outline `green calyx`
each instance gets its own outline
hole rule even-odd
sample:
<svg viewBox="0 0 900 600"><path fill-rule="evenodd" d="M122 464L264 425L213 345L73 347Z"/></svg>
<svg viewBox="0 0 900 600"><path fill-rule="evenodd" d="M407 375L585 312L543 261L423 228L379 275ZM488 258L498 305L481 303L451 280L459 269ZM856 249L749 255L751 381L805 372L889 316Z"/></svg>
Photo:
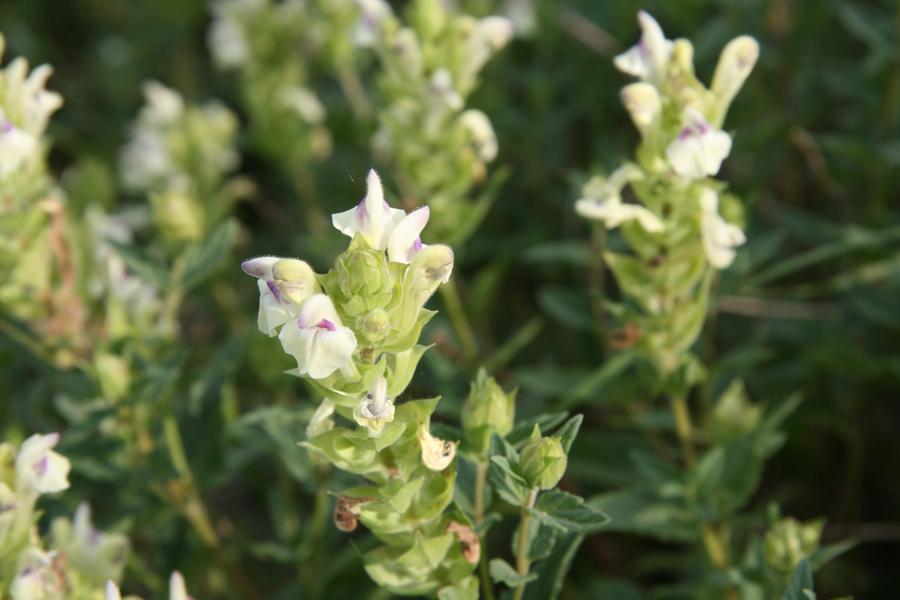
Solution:
<svg viewBox="0 0 900 600"><path fill-rule="evenodd" d="M511 430L514 422L516 390L506 393L493 378L487 376L485 371L481 370L472 385L462 412L462 421L467 449L471 452L483 456L488 452L492 434L496 433L504 438Z"/></svg>
<svg viewBox="0 0 900 600"><path fill-rule="evenodd" d="M567 456L559 437L541 437L539 429L536 425L531 437L522 448L519 458L519 471L531 487L546 490L554 488L565 473L567 466Z"/></svg>

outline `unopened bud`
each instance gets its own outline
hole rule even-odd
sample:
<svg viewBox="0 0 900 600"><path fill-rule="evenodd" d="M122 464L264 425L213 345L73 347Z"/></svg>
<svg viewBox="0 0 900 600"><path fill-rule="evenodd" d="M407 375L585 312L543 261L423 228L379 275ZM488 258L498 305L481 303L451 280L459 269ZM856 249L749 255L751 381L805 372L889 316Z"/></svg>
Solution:
<svg viewBox="0 0 900 600"><path fill-rule="evenodd" d="M661 113L661 102L659 94L654 86L648 83L639 82L626 85L621 92L621 98L636 127L642 132L657 122Z"/></svg>
<svg viewBox="0 0 900 600"><path fill-rule="evenodd" d="M490 377L482 370L472 385L462 413L462 422L467 442L471 450L480 455L486 454L490 446L491 434L496 433L503 437L510 432L513 426L515 409L515 390L508 394L498 385L494 378Z"/></svg>
<svg viewBox="0 0 900 600"><path fill-rule="evenodd" d="M815 521L805 524L799 522L792 518L785 518L778 522L766 533L763 544L764 555L767 563L774 569L783 573L791 573L803 559L808 557L817 550L823 526L822 521Z"/></svg>
<svg viewBox="0 0 900 600"><path fill-rule="evenodd" d="M537 426L531 438L520 451L519 471L532 487L548 490L556 486L564 474L567 466L567 456L558 437L541 437Z"/></svg>
<svg viewBox="0 0 900 600"><path fill-rule="evenodd" d="M749 36L741 36L728 43L721 53L713 78L711 89L716 98L716 103L718 108L716 125L720 125L732 101L743 85L758 60L759 52L759 45L755 39Z"/></svg>

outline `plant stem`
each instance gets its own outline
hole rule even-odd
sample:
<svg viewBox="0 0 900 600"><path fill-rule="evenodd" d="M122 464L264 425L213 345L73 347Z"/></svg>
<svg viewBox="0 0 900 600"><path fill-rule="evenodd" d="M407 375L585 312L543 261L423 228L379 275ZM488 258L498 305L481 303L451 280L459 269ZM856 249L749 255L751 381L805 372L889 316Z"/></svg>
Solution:
<svg viewBox="0 0 900 600"><path fill-rule="evenodd" d="M531 562L528 555L527 533L530 516L528 509L534 507L539 492L538 488L533 488L530 492L526 506L522 510L519 531L516 558L516 564L517 572L520 576L524 577L528 575ZM514 600L521 600L525 589L526 583L522 583L515 589Z"/></svg>
<svg viewBox="0 0 900 600"><path fill-rule="evenodd" d="M343 92L347 98L355 117L362 120L368 120L371 116L372 112L372 108L363 86L355 69L351 66L344 66L338 69L338 79Z"/></svg>
<svg viewBox="0 0 900 600"><path fill-rule="evenodd" d="M179 476L180 482L188 497L182 504L182 512L201 540L212 552L215 559L241 590L244 597L258 599L258 595L249 581L236 565L231 564L224 556L221 542L204 505L184 450L183 440L175 416L170 413L164 417L163 427L169 456Z"/></svg>
<svg viewBox="0 0 900 600"><path fill-rule="evenodd" d="M474 521L477 529L483 522L484 518L485 506L484 499L485 487L488 469L488 465L486 461L482 459L476 464L476 472L474 506ZM479 567L482 584L483 593L485 600L495 600L494 591L489 572L486 540L486 536L482 534L480 538L481 549Z"/></svg>
<svg viewBox="0 0 900 600"><path fill-rule="evenodd" d="M671 397L670 403L677 433L683 452L685 464L688 470L692 469L695 463L693 444L693 431L688 406L686 400L683 396Z"/></svg>
<svg viewBox="0 0 900 600"><path fill-rule="evenodd" d="M474 332L463 308L455 282L452 278L439 288L452 324L461 345L464 360L467 365L471 365L477 356L478 350Z"/></svg>

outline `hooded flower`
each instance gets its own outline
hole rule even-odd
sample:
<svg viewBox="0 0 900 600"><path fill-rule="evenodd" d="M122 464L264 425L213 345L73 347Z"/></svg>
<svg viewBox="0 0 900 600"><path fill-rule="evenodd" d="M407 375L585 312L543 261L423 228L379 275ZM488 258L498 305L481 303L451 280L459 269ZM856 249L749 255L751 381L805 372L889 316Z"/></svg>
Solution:
<svg viewBox="0 0 900 600"><path fill-rule="evenodd" d="M335 424L331 417L335 410L335 406L329 399L324 399L314 413L306 429L306 435L307 439L311 439L325 432L332 430Z"/></svg>
<svg viewBox="0 0 900 600"><path fill-rule="evenodd" d="M418 435L421 447L421 457L423 462L428 469L435 471L442 471L448 467L453 460L456 453L457 443L441 439L431 435L426 427L422 427L419 431Z"/></svg>
<svg viewBox="0 0 900 600"><path fill-rule="evenodd" d="M51 531L53 547L67 557L68 563L87 580L98 585L108 578L120 580L130 544L125 536L118 534L108 534L98 531L91 522L91 512L88 504L82 503L77 508L73 522L63 518L55 520L51 527Z"/></svg>
<svg viewBox="0 0 900 600"><path fill-rule="evenodd" d="M759 55L759 45L754 38L747 36L741 36L728 43L721 53L712 81L711 90L716 97L716 101L719 108L719 123L723 120L725 113L736 95L746 80L755 65Z"/></svg>
<svg viewBox="0 0 900 600"><path fill-rule="evenodd" d="M704 249L710 264L717 269L723 269L728 267L734 259L736 254L735 248L743 244L747 240L742 230L738 227L725 221L718 213L718 205L719 199L716 192L708 188L704 188L701 192L700 201L702 213L701 218L701 232Z"/></svg>
<svg viewBox="0 0 900 600"><path fill-rule="evenodd" d="M241 266L245 273L257 278L260 297L258 320L259 330L271 337L275 335L278 327L297 317L302 303L319 291L319 286L312 268L306 262L296 259L287 259L271 256L265 256L243 262Z"/></svg>
<svg viewBox="0 0 900 600"><path fill-rule="evenodd" d="M498 143L496 135L488 117L481 111L473 109L465 110L460 116L459 121L460 125L469 133L472 144L480 160L487 162L491 162L496 158L498 151Z"/></svg>
<svg viewBox="0 0 900 600"><path fill-rule="evenodd" d="M53 493L67 489L70 485L67 478L70 470L70 462L62 455L52 450L59 441L59 433L53 433L46 435L36 434L28 438L22 445L18 453L15 464L18 480L19 489L38 494Z"/></svg>
<svg viewBox="0 0 900 600"><path fill-rule="evenodd" d="M386 424L393 421L395 409L392 399L388 397L387 388L387 381L383 376L376 380L374 388L363 395L358 405L353 411L354 420L360 425L368 428L371 433L380 434Z"/></svg>
<svg viewBox="0 0 900 600"><path fill-rule="evenodd" d="M343 326L330 298L323 294L315 294L302 305L296 320L286 324L278 335L285 351L297 360L299 375L307 374L313 379L323 379L339 369L353 369L352 356L357 344L355 334L348 328Z"/></svg>
<svg viewBox="0 0 900 600"><path fill-rule="evenodd" d="M390 261L408 264L414 255L424 247L419 236L427 223L430 212L427 205L407 214L403 210L391 208L384 198L384 192L380 179L374 170L370 170L367 179L367 193L364 199L353 209L332 215L332 221L335 228L351 238L358 234L365 238L370 247L379 250L387 250Z"/></svg>
<svg viewBox="0 0 900 600"><path fill-rule="evenodd" d="M684 126L675 140L667 147L666 154L669 162L676 173L690 179L698 179L718 173L722 162L728 155L731 149L731 137L726 133L710 125L699 111L690 108L685 111L683 119Z"/></svg>
<svg viewBox="0 0 900 600"><path fill-rule="evenodd" d="M621 197L621 191L629 183L643 178L642 172L634 164L626 164L614 171L608 179L602 178L594 178L585 187L584 191L585 197L576 202L576 210L581 216L603 222L608 229L616 228L626 221L637 220L647 232L661 232L665 227L662 221L650 210L640 205L624 203Z"/></svg>
<svg viewBox="0 0 900 600"><path fill-rule="evenodd" d="M641 38L637 44L625 52L615 57L614 64L619 70L648 82L659 88L665 76L667 65L672 52L673 42L667 39L656 20L646 12L640 11L638 15L638 21L642 31Z"/></svg>

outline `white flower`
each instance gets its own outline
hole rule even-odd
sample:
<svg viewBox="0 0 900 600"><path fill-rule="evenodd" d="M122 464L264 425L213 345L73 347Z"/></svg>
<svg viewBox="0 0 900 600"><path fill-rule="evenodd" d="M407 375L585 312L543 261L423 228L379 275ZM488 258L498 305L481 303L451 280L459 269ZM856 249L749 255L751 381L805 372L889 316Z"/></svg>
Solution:
<svg viewBox="0 0 900 600"><path fill-rule="evenodd" d="M481 111L473 109L465 110L460 116L459 121L460 125L470 134L474 146L480 159L484 162L491 162L496 158L498 151L498 144L496 135L488 117Z"/></svg>
<svg viewBox="0 0 900 600"><path fill-rule="evenodd" d="M381 34L383 23L392 16L392 11L389 5L382 0L356 0L360 11L360 15L351 34L351 40L354 46L362 48L375 46L378 42Z"/></svg>
<svg viewBox="0 0 900 600"><path fill-rule="evenodd" d="M593 178L585 187L583 191L585 197L578 200L575 206L576 212L584 217L601 221L609 229L616 228L626 221L637 220L647 232L659 232L665 229L663 222L650 210L640 205L624 203L621 196L622 189L629 183L643 178L643 174L638 167L632 164L626 164L614 171L608 179L602 178Z"/></svg>
<svg viewBox="0 0 900 600"><path fill-rule="evenodd" d="M722 162L730 153L732 142L728 134L710 125L699 111L690 108L685 111L683 119L684 124L676 139L671 142L666 151L667 158L675 172L690 179L697 179L717 174Z"/></svg>
<svg viewBox="0 0 900 600"><path fill-rule="evenodd" d="M59 434L53 433L46 435L36 434L28 438L22 445L18 453L15 464L18 484L21 489L38 494L59 492L68 488L69 484L67 477L70 470L70 461L52 449L59 442Z"/></svg>
<svg viewBox="0 0 900 600"><path fill-rule="evenodd" d="M65 586L60 575L54 567L54 562L58 555L53 552L45 552L33 547L25 550L18 560L18 571L9 588L12 600L63 600Z"/></svg>
<svg viewBox="0 0 900 600"><path fill-rule="evenodd" d="M183 576L177 571L172 573L170 578L169 589L169 600L193 600L188 594Z"/></svg>
<svg viewBox="0 0 900 600"><path fill-rule="evenodd" d="M623 88L620 94L623 103L630 115L635 125L642 133L659 122L662 110L660 96L655 87L645 82L638 82L627 85Z"/></svg>
<svg viewBox="0 0 900 600"><path fill-rule="evenodd" d="M258 318L258 329L271 337L275 335L278 327L291 320L296 318L299 313L301 304L320 289L312 268L304 261L297 259L287 259L271 256L265 256L245 261L240 265L246 273L257 278L260 295Z"/></svg>
<svg viewBox="0 0 900 600"><path fill-rule="evenodd" d="M335 406L329 399L324 399L319 406L313 415L306 429L306 436L308 440L316 437L321 434L331 430L335 424L331 416L335 411Z"/></svg>
<svg viewBox="0 0 900 600"><path fill-rule="evenodd" d="M146 102L141 111L141 119L151 124L158 125L170 125L182 117L185 109L184 100L178 92L156 81L148 81L143 84L143 92Z"/></svg>
<svg viewBox="0 0 900 600"><path fill-rule="evenodd" d="M17 127L10 121L6 119L3 109L0 107L0 176L5 176L15 171L35 155L39 148L38 140L32 134Z"/></svg>
<svg viewBox="0 0 900 600"><path fill-rule="evenodd" d="M500 16L489 16L479 20L477 24L478 31L491 48L492 50L497 51L501 49L509 43L513 36L514 30L512 21L508 18Z"/></svg>
<svg viewBox="0 0 900 600"><path fill-rule="evenodd" d="M286 324L278 335L285 351L297 360L299 375L307 374L313 379L323 379L339 369L353 370L352 355L357 343L354 333L348 328L343 326L330 298L323 294L316 294L304 302L299 312L297 320Z"/></svg>
<svg viewBox="0 0 900 600"><path fill-rule="evenodd" d="M240 67L248 60L250 53L249 46L239 23L224 10L220 10L218 15L214 18L210 27L208 41L214 60L221 69L228 69Z"/></svg>
<svg viewBox="0 0 900 600"><path fill-rule="evenodd" d="M419 236L427 223L430 212L427 206L419 208L407 215L404 210L391 208L384 199L384 193L380 179L374 170L370 170L367 179L367 193L364 199L353 209L332 215L332 222L335 228L351 238L360 233L372 248L379 250L387 250L389 261L408 264L416 254L424 247Z"/></svg>
<svg viewBox="0 0 900 600"><path fill-rule="evenodd" d="M99 531L92 525L90 506L86 503L81 503L77 508L73 522L63 518L55 520L51 527L52 547L65 555L70 565L81 574L84 580L100 584L107 578L120 580L129 549L128 539L120 534L107 534Z"/></svg>
<svg viewBox="0 0 900 600"><path fill-rule="evenodd" d="M362 396L358 405L353 411L354 420L360 425L368 428L371 433L380 434L386 424L393 421L395 410L393 402L388 396L387 387L387 380L383 377L379 377L375 383L375 387Z"/></svg>
<svg viewBox="0 0 900 600"><path fill-rule="evenodd" d="M626 73L639 78L652 84L657 87L661 86L672 51L673 42L665 38L664 34L655 19L644 11L639 11L638 16L638 21L642 30L641 38L637 44L625 52L615 57L614 63L617 68Z"/></svg>
<svg viewBox="0 0 900 600"><path fill-rule="evenodd" d="M715 96L718 109L718 122L722 121L729 106L749 75L756 63L759 55L759 45L754 38L747 36L741 36L728 43L721 53L712 81L711 90Z"/></svg>
<svg viewBox="0 0 900 600"><path fill-rule="evenodd" d="M107 581L105 589L105 593L104 600L122 600L120 591L116 584L111 581Z"/></svg>
<svg viewBox="0 0 900 600"><path fill-rule="evenodd" d="M453 78L450 72L445 68L438 68L432 75L429 80L429 90L438 100L446 105L450 110L460 110L464 105L463 99L454 87Z"/></svg>
<svg viewBox="0 0 900 600"><path fill-rule="evenodd" d="M326 111L324 107L317 97L307 88L300 86L295 86L283 91L281 95L281 99L285 106L295 112L305 122L312 125L321 123L325 119Z"/></svg>
<svg viewBox="0 0 900 600"><path fill-rule="evenodd" d="M703 188L700 195L701 215L701 232L704 249L710 265L720 270L728 267L734 259L736 254L735 248L745 243L746 238L742 230L738 227L725 221L718 213L718 193L708 188Z"/></svg>
<svg viewBox="0 0 900 600"><path fill-rule="evenodd" d="M424 425L419 431L418 435L421 448L421 459L428 469L435 471L442 471L448 467L455 457L457 444L453 442L441 439L431 435L427 428Z"/></svg>

